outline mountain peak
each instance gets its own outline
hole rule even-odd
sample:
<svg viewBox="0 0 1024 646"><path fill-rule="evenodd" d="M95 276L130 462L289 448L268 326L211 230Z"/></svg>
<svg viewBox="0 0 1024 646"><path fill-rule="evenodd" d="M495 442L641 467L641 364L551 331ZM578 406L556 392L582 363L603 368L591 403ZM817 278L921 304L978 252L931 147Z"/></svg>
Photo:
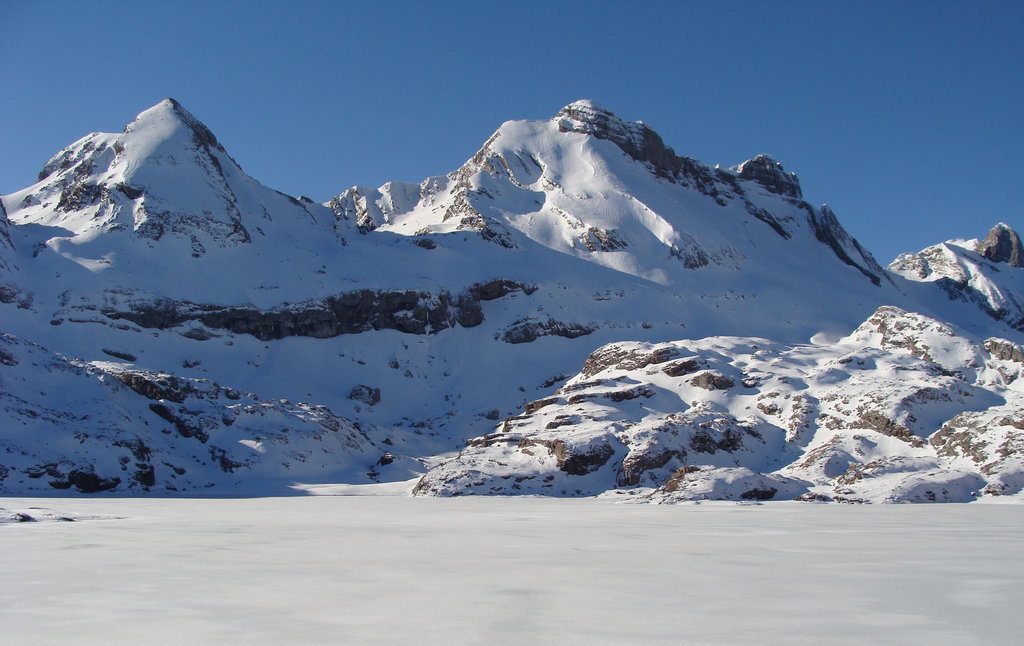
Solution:
<svg viewBox="0 0 1024 646"><path fill-rule="evenodd" d="M610 141L616 145L626 154L635 160L651 164L659 175L665 177L672 177L678 172L681 162L673 149L665 145L661 137L651 128L641 121L625 121L613 112L589 99L582 99L573 102L562 108L554 118L560 131L579 133Z"/></svg>
<svg viewBox="0 0 1024 646"><path fill-rule="evenodd" d="M553 119L558 122L560 131L569 131L593 135L598 138L612 140L629 153L629 149L640 148L648 131L654 133L643 122L627 122L610 110L589 99L581 99L564 106Z"/></svg>
<svg viewBox="0 0 1024 646"><path fill-rule="evenodd" d="M609 120L621 122L624 121L608 108L590 99L580 99L570 103L562 108L555 117L567 117L585 122L594 121L605 121Z"/></svg>
<svg viewBox="0 0 1024 646"><path fill-rule="evenodd" d="M126 134L147 132L163 139L172 136L177 130L184 129L190 133L193 141L199 147L223 150L212 131L186 109L175 99L168 97L139 114L125 129Z"/></svg>
<svg viewBox="0 0 1024 646"><path fill-rule="evenodd" d="M786 172L781 164L768 155L764 154L759 154L734 168L741 178L756 181L771 192L796 198L802 198L802 192L797 174L790 172Z"/></svg>
<svg viewBox="0 0 1024 646"><path fill-rule="evenodd" d="M981 255L994 262L1003 262L1015 267L1024 267L1024 253L1019 235L1009 226L1001 222L991 229L983 240L979 242L976 248Z"/></svg>

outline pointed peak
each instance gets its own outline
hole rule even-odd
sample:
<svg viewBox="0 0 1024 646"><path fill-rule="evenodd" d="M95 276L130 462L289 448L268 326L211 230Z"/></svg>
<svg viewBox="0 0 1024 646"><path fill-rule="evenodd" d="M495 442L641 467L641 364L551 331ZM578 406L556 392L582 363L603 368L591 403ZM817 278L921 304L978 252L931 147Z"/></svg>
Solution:
<svg viewBox="0 0 1024 646"><path fill-rule="evenodd" d="M206 148L215 148L223 150L212 131L194 116L179 102L173 98L167 97L141 113L124 129L126 134L149 130L172 131L177 128L183 127L189 130L196 145Z"/></svg>
<svg viewBox="0 0 1024 646"><path fill-rule="evenodd" d="M799 179L795 173L785 171L784 167L770 156L765 154L758 154L753 158L744 162L733 169L743 179L751 180L760 184L770 192L800 199L802 195Z"/></svg>
<svg viewBox="0 0 1024 646"><path fill-rule="evenodd" d="M994 262L1002 262L1014 267L1024 267L1024 250L1019 235L1009 226L1001 222L991 229L983 240L977 244L976 249L982 256Z"/></svg>
<svg viewBox="0 0 1024 646"><path fill-rule="evenodd" d="M137 122L163 118L169 118L183 121L196 119L178 101L169 97L162 100L138 114L133 121L133 123Z"/></svg>
<svg viewBox="0 0 1024 646"><path fill-rule="evenodd" d="M622 121L614 112L594 101L590 99L580 99L570 103L561 109L556 116L567 116L577 118L584 120L593 115L600 115Z"/></svg>

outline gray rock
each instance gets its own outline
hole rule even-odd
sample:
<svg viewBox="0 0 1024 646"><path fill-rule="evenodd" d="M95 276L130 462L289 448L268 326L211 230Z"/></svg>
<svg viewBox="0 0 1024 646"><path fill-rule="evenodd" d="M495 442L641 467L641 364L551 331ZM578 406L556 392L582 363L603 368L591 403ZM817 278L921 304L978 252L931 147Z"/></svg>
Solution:
<svg viewBox="0 0 1024 646"><path fill-rule="evenodd" d="M1016 232L1006 224L1000 223L991 229L985 238L978 243L977 250L980 254L991 261L1005 263L1015 267L1024 267L1024 255L1020 238Z"/></svg>
<svg viewBox="0 0 1024 646"><path fill-rule="evenodd" d="M760 154L740 165L736 169L741 179L755 181L770 192L799 199L803 197L799 181L795 173L785 171L782 165L767 155Z"/></svg>
<svg viewBox="0 0 1024 646"><path fill-rule="evenodd" d="M380 389L361 384L352 388L348 396L352 400L359 401L372 407L381 401L381 393Z"/></svg>
<svg viewBox="0 0 1024 646"><path fill-rule="evenodd" d="M511 344L529 343L543 336L557 336L572 339L590 334L597 328L592 326L574 323L567 323L550 319L544 321L528 318L517 321L496 336L502 341Z"/></svg>

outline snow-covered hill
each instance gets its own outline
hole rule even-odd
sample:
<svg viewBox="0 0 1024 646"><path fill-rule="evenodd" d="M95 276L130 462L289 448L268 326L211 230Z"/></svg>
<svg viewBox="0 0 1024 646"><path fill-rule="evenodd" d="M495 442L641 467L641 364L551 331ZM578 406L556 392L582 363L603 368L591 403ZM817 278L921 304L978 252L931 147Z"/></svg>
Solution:
<svg viewBox="0 0 1024 646"><path fill-rule="evenodd" d="M798 177L764 154L727 169L675 154L647 124L627 121L588 100L571 103L547 121L506 121L460 169L419 183L350 188L323 204L280 194L245 174L211 131L171 98L143 112L120 134L92 133L47 161L36 184L0 199L0 304L7 360L1 363L0 491L22 493L62 486L119 491L286 491L290 483L409 479L436 464L418 489L428 493L491 492L464 479L501 450L525 451L529 460L486 475L508 483L551 467L549 486L493 489L571 495L647 485L650 497L682 498L689 485L666 492L673 471L699 465L689 443L702 427L742 433L742 456L702 462L737 482L779 482L786 496L825 490L833 497L883 499L882 493L837 493L836 474L787 468L808 452L834 441L852 456L845 469L889 458L903 460L900 473L953 469L932 436L949 420L959 439L1011 401L1012 387L991 375L1013 372L1012 361L985 348L990 336L1005 355L1019 342L1020 242L1009 229L982 243L951 243L898 259L890 273L846 232L831 209L806 202ZM630 386L588 384L598 373L566 380L609 348L650 348L696 361L709 389L681 376L622 375ZM930 359L858 340L878 317L950 332L929 336ZM998 466L1003 479L978 474L979 465L956 466L957 491L1019 491L1011 458ZM605 460L584 475L560 469L584 437ZM880 433L881 417L902 428L864 450L858 432ZM870 369L832 364L856 346L874 362ZM743 413L771 391L784 413ZM823 403L853 397L871 416ZM759 385L747 386L741 372L756 363ZM662 446L666 423L680 434L658 456ZM947 357L973 356L974 366L941 363ZM711 483L708 497L731 495L734 489ZM172 389L132 388L132 383L178 384ZM131 452L136 440L147 448L145 462ZM200 425L207 442L181 429ZM798 433L783 416L803 416ZM541 441L545 450L510 445ZM937 396L917 402L919 389Z"/></svg>
<svg viewBox="0 0 1024 646"><path fill-rule="evenodd" d="M620 486L635 496L661 501L704 499L788 499L897 502L968 501L981 494L1019 493L1024 483L1022 395L1020 346L998 338L978 347L936 320L884 306L846 338L827 344L783 345L759 338L717 337L663 344L621 343L598 348L585 362L581 371L550 396L526 404L523 414L506 419L494 433L472 440L457 458L430 472L417 486L417 492L450 495L469 493L597 494Z"/></svg>
<svg viewBox="0 0 1024 646"><path fill-rule="evenodd" d="M929 247L919 252L899 255L890 266L890 270L910 280L927 283L943 292L951 300L972 304L992 318L1003 321L1018 331L1024 330L1024 274L1020 270L1024 265L1020 237L1007 224L999 223L981 240L953 240Z"/></svg>

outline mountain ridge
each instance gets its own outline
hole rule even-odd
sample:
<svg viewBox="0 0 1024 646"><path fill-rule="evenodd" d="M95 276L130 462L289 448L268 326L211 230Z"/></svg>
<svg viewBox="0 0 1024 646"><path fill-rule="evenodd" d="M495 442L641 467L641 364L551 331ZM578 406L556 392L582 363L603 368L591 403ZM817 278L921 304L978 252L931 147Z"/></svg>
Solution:
<svg viewBox="0 0 1024 646"><path fill-rule="evenodd" d="M985 420L1015 420L1024 296L1019 236L998 226L985 241L954 241L902 257L886 270L845 229L830 207L809 205L797 176L763 153L731 168L713 167L674 152L648 124L624 120L590 100L572 102L545 121L505 121L459 169L420 182L349 188L322 204L285 195L249 178L207 127L172 98L144 111L119 134L90 134L50 158L36 184L0 199L1 304L6 345L0 366L0 411L9 431L0 434L0 490L21 493L59 489L161 493L205 490L287 492L289 472L304 482L374 482L424 476L417 493L493 492L464 483L498 452L511 450L524 471L491 472L502 493L553 493L517 480L541 464L559 481L557 495L617 493L653 502L742 495L885 501L963 500L1021 491L1014 425L979 431ZM361 438L333 459L320 459L340 428ZM622 370L590 384L611 355ZM36 395L53 388L83 395L65 399ZM947 480L920 480L929 468L949 475ZM850 484L878 475L865 492ZM1010 455L992 458L993 442ZM863 410L844 409L844 396Z"/></svg>

